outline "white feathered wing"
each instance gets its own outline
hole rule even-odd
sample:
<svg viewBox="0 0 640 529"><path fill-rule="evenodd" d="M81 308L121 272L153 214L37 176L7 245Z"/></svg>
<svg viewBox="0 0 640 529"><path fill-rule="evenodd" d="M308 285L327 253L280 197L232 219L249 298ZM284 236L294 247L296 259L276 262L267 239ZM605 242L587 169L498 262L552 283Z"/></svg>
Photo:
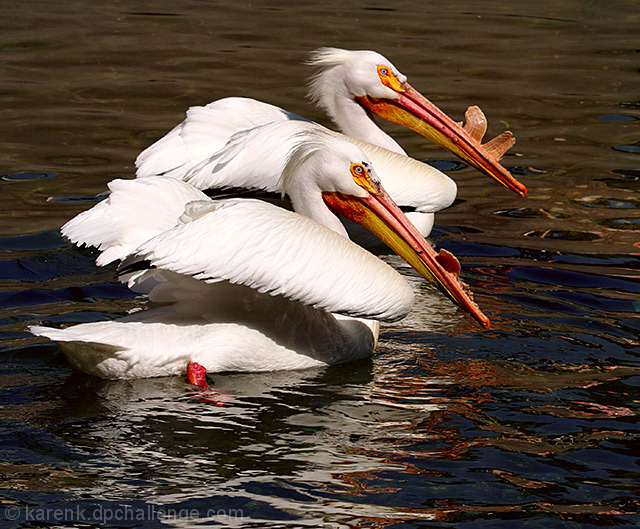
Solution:
<svg viewBox="0 0 640 529"><path fill-rule="evenodd" d="M118 378L167 375L184 372L189 361L198 361L210 371L291 369L352 360L370 354L377 336L378 322L335 316L331 312L364 318L395 320L407 314L413 302L413 290L396 271L358 246L309 219L260 201L235 199L212 201L182 182L159 177L146 180L112 182L112 193L107 199L65 226L65 231L76 243L99 247L101 263L120 258L129 263L147 260L152 270L130 273L129 280L134 287L152 276L155 282L149 292L151 300L171 305L117 321L84 324L62 330L34 326L31 332L62 342L63 349L75 367L103 377ZM111 237L96 237L88 227L103 223ZM144 200L137 194L149 184Z"/></svg>

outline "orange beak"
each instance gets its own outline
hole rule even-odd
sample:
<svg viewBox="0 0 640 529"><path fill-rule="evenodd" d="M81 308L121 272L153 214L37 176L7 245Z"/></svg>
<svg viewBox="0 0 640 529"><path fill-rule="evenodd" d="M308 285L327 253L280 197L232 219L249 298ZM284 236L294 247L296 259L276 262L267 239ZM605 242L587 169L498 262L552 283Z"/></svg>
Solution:
<svg viewBox="0 0 640 529"><path fill-rule="evenodd" d="M368 228L417 271L421 275L434 284L453 302L467 312L484 327L489 327L490 321L473 300L470 291L459 279L460 265L455 256L445 250L436 252L407 218L382 187L378 184L375 189L363 198L332 192L323 192L323 198L328 207L337 214L342 215Z"/></svg>
<svg viewBox="0 0 640 529"><path fill-rule="evenodd" d="M410 128L460 157L471 165L521 196L526 196L527 188L516 179L499 163L499 159L515 142L512 133L507 131L485 144L479 143L486 129L486 121L479 125L484 120L484 116L478 107L471 107L467 112L468 123L464 128L450 118L436 106L405 82L399 87L395 89L399 97L395 99L377 99L367 96L355 98L362 106L384 119ZM469 117L474 118L474 124L469 123Z"/></svg>

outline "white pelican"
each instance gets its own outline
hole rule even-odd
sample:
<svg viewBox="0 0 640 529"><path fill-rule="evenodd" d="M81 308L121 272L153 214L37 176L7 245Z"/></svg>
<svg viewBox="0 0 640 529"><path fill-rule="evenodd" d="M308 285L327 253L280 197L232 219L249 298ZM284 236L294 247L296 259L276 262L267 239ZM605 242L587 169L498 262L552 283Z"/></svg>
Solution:
<svg viewBox="0 0 640 529"><path fill-rule="evenodd" d="M81 324L62 330L36 326L29 329L35 334L59 341L70 363L82 371L105 378L135 378L189 373L190 379L205 387L202 371L257 371L291 369L346 362L370 355L376 343L380 320L391 321L404 317L411 308L414 293L404 279L393 269L348 239L336 212L368 227L426 278L485 327L490 324L458 279L459 262L445 250L437 254L384 191L368 158L355 145L311 129L290 155L283 173L282 188L288 193L297 214L255 199L212 199L183 181L160 177L110 182L110 197L66 223L61 232L73 242L99 248L98 265L120 259L122 276L135 291L148 293L151 302L160 304L160 308L128 316L120 320Z"/></svg>
<svg viewBox="0 0 640 529"><path fill-rule="evenodd" d="M454 182L432 167L407 157L401 147L377 126L372 116L372 112L388 120L407 126L448 149L507 187L524 196L527 189L507 172L497 161L515 141L508 131L484 145L480 143L486 129L486 120L478 107L470 107L466 114L467 121L464 128L454 122L407 83L406 78L384 56L372 51L350 51L331 48L323 48L313 53L309 63L321 68L311 82L311 97L328 113L339 129L350 137L334 134L355 143L369 156L377 170L383 184L395 201L407 211L415 211L409 216L425 236L430 232L434 212L449 206L455 198L457 190ZM232 187L248 187L261 190L280 191L277 187L284 163L282 143L290 141L291 130L305 122L310 126L322 127L297 115L268 104L245 98L226 98L202 107L193 107L188 110L186 120L140 154L136 161L138 177L162 175L183 179L201 189ZM261 133L257 148L273 152L267 157L255 158L250 179L246 178L247 173L225 170L226 163L237 153L254 146L250 142L256 135L247 134L250 130L270 123L269 135ZM241 174L243 179L233 179Z"/></svg>

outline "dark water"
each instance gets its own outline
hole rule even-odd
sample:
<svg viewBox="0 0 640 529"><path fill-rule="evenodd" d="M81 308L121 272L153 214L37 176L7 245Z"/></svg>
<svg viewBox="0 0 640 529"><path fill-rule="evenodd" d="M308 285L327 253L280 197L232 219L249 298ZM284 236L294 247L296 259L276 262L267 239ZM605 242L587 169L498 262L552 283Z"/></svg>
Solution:
<svg viewBox="0 0 640 529"><path fill-rule="evenodd" d="M293 5L289 2L8 2L0 3L0 312L0 466L3 527L349 527L552 528L635 527L640 525L638 415L640 372L640 90L640 7L636 1L476 2L329 2ZM322 114L305 101L306 53L322 45L381 51L409 76L411 83L456 118L471 104L481 105L489 120L489 135L511 128L519 141L504 162L529 187L529 197L520 199L407 130L387 127L414 157L434 160L460 184L457 205L437 216L434 242L460 256L464 276L494 324L490 332L479 329L393 258L414 285L419 297L414 312L400 323L383 327L380 346L370 362L299 372L215 376L215 386L235 396L226 406L216 407L192 400L180 378L107 382L72 372L55 346L31 337L24 328L32 322L64 324L114 318L141 304L113 279L113 270L95 268L92 253L71 248L56 232L62 223L93 204L111 178L132 176L135 155L182 119L185 108L230 95L252 96L326 123Z"/></svg>

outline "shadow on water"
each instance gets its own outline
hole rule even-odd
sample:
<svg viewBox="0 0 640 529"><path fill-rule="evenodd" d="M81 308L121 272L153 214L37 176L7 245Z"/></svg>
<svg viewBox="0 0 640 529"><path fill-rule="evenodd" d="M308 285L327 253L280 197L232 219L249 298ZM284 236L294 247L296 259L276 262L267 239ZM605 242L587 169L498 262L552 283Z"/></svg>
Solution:
<svg viewBox="0 0 640 529"><path fill-rule="evenodd" d="M543 4L487 2L481 8L453 0L444 7L402 2L387 6L334 3L318 6L157 3L142 10L130 3L82 5L71 1L45 16L40 9L0 6L0 94L3 131L0 208L0 465L3 526L154 527L352 527L559 528L632 527L640 525L638 443L640 323L638 122L637 72L637 8L633 2ZM212 385L233 397L220 408L197 400L180 377L109 382L74 373L56 346L31 337L25 327L34 323L62 325L116 318L145 304L114 280L113 268L96 268L93 252L69 247L57 230L66 220L100 200L109 179L132 176L135 155L182 119L185 108L234 94L268 101L326 124L324 116L305 101L306 53L321 45L374 48L391 58L416 87L453 116L461 116L469 104L479 104L489 118L489 134L511 128L519 141L503 163L529 186L528 197L518 199L408 131L387 127L409 152L451 174L460 188L454 206L438 215L432 241L460 257L464 278L493 322L491 330L480 330L394 256L380 256L405 275L416 291L416 307L406 319L383 327L378 349L371 361L296 372L216 375ZM274 35L289 35L293 19L300 35L282 44Z"/></svg>

